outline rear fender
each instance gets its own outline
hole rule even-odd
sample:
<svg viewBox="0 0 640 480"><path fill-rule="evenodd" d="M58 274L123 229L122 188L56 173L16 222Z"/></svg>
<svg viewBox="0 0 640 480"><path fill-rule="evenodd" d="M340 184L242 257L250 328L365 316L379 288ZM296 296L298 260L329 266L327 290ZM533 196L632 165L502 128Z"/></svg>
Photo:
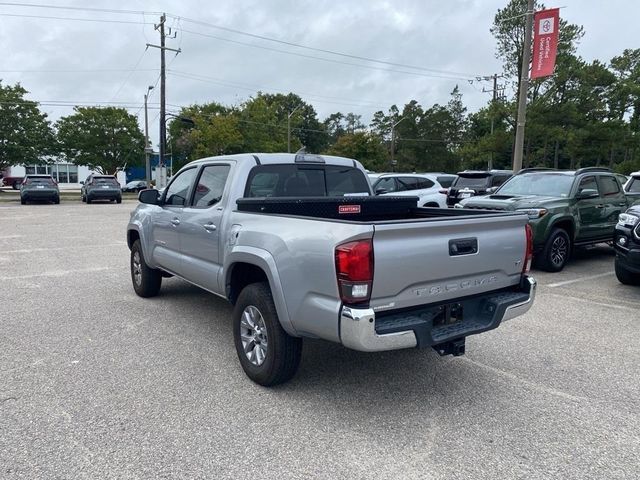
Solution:
<svg viewBox="0 0 640 480"><path fill-rule="evenodd" d="M293 336L299 336L296 331L292 323L287 309L282 286L275 261L271 253L263 249L249 246L235 246L232 251L225 256L224 267L221 273L225 292L229 283L233 265L237 263L245 263L254 265L264 271L267 277L279 320L284 330L289 334Z"/></svg>

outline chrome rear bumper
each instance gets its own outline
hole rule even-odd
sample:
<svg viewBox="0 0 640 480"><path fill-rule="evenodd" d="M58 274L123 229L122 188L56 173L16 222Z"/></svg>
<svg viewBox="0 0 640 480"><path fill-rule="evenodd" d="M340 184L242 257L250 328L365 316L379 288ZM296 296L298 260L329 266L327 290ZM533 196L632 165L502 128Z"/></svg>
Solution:
<svg viewBox="0 0 640 480"><path fill-rule="evenodd" d="M531 307L535 298L537 282L534 278L526 276L522 282L517 303L509 302L508 298L503 301L503 295L487 296L487 303L476 302L469 305L483 310L477 312L465 310L465 317L471 317L471 320L463 320L457 324L436 327L416 315L416 321L410 329L382 333L381 325L376 326L376 315L372 308L358 309L345 306L341 309L340 322L340 338L343 345L354 350L370 352L429 346L483 332L498 327L501 322L510 320L527 312ZM412 312L406 312L395 317L411 317ZM384 327L387 331L391 325L387 321ZM427 309L434 307L417 307Z"/></svg>

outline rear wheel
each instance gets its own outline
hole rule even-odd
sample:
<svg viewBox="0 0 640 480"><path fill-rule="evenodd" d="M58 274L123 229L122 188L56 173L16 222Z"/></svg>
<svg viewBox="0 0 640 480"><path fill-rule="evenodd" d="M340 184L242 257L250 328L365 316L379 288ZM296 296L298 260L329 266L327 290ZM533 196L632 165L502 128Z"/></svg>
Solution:
<svg viewBox="0 0 640 480"><path fill-rule="evenodd" d="M548 238L543 249L537 259L537 263L542 270L553 272L557 272L562 270L566 264L571 254L571 241L567 232L560 228L554 228Z"/></svg>
<svg viewBox="0 0 640 480"><path fill-rule="evenodd" d="M21 198L21 205L26 205L27 203L27 201L25 199Z"/></svg>
<svg viewBox="0 0 640 480"><path fill-rule="evenodd" d="M136 240L132 246L131 251L130 264L132 281L134 290L138 296L146 298L156 296L161 288L162 278L162 274L160 270L154 269L147 265L141 247L140 240Z"/></svg>
<svg viewBox="0 0 640 480"><path fill-rule="evenodd" d="M92 199L91 198L87 196L86 198L86 202L87 204L91 204L92 203Z"/></svg>
<svg viewBox="0 0 640 480"><path fill-rule="evenodd" d="M283 383L291 379L295 374L300 363L302 348L302 339L288 335L281 326L268 284L264 283L251 284L244 288L240 294L233 313L234 340L238 356L243 370L250 379L263 386L271 386Z"/></svg>
<svg viewBox="0 0 640 480"><path fill-rule="evenodd" d="M119 197L116 199L116 203L119 204L123 203L122 202L122 198L120 197Z"/></svg>
<svg viewBox="0 0 640 480"><path fill-rule="evenodd" d="M619 282L625 285L640 285L640 275L632 273L628 270L619 262L618 258L616 258L615 263L615 270L616 276Z"/></svg>

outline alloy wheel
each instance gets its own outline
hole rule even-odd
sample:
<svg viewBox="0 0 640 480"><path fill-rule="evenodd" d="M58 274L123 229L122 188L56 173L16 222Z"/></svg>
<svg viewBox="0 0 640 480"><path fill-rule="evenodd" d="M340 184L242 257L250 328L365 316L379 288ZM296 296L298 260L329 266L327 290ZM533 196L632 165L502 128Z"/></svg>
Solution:
<svg viewBox="0 0 640 480"><path fill-rule="evenodd" d="M240 326L240 336L244 352L248 360L254 365L259 366L263 364L267 355L268 343L267 331L264 319L260 311L254 306L249 305L245 308L242 314Z"/></svg>

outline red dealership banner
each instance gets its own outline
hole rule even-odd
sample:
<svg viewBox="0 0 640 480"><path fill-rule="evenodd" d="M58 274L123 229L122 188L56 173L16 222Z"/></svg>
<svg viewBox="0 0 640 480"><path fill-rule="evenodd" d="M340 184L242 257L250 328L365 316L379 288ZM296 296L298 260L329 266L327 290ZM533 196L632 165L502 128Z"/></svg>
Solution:
<svg viewBox="0 0 640 480"><path fill-rule="evenodd" d="M532 79L539 78L552 75L554 70L558 43L559 19L559 8L544 10L535 13L534 18L534 38L533 55L531 75Z"/></svg>

